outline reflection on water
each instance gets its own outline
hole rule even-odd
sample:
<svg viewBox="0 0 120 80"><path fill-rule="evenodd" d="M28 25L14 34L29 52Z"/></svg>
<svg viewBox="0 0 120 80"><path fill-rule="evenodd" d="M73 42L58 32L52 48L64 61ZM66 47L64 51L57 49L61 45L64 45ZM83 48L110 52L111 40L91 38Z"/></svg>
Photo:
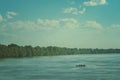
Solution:
<svg viewBox="0 0 120 80"><path fill-rule="evenodd" d="M78 55L60 56L56 56L38 57L30 58L12 59L8 59L0 60L0 80L120 80L120 61L119 59L120 55L118 54L104 54L100 55L100 54L98 55ZM84 64L87 66L83 67L77 67L75 66L79 64Z"/></svg>

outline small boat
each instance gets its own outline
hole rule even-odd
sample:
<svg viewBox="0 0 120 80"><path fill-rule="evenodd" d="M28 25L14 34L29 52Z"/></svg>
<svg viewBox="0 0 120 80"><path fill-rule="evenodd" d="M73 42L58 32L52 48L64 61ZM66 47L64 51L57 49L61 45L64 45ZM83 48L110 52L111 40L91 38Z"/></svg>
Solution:
<svg viewBox="0 0 120 80"><path fill-rule="evenodd" d="M86 67L86 65L84 64L80 64L76 65L76 67Z"/></svg>

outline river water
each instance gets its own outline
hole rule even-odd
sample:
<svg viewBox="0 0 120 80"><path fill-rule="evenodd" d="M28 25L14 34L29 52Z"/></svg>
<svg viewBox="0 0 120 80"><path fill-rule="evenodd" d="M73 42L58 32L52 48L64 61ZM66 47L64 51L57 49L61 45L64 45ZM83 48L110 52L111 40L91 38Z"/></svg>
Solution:
<svg viewBox="0 0 120 80"><path fill-rule="evenodd" d="M42 57L24 58L16 58L6 59L0 60L0 80L120 80L120 55L118 54L100 54L94 55L88 54L86 55L73 55L55 56L46 56ZM87 66L83 67L77 67L75 66L80 64L84 64Z"/></svg>

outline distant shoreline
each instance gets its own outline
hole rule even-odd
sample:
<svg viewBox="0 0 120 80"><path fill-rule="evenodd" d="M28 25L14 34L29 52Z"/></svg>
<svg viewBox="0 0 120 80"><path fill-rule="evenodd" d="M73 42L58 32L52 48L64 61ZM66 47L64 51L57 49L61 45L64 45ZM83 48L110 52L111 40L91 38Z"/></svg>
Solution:
<svg viewBox="0 0 120 80"><path fill-rule="evenodd" d="M118 54L120 53L120 49L99 49L95 48L97 49L87 48L81 48L83 49L79 48L80 49L76 48L73 48L59 47L54 46L42 47L39 46L33 47L29 45L24 46L20 46L16 44L12 44L6 45L0 44L0 59L5 58L18 58L27 57L42 56L50 56L65 55L72 55L87 54Z"/></svg>

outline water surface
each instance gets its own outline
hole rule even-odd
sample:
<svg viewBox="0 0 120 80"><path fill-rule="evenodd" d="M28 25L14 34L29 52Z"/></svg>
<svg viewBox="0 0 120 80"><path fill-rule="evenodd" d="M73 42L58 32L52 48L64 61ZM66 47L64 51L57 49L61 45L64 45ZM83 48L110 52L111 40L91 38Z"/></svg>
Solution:
<svg viewBox="0 0 120 80"><path fill-rule="evenodd" d="M39 57L27 58L9 59L0 60L0 80L120 80L120 60L120 55L118 54L103 54L93 55L90 54L86 55L77 55L53 56ZM85 67L77 67L75 66L79 64L84 64L87 66Z"/></svg>

